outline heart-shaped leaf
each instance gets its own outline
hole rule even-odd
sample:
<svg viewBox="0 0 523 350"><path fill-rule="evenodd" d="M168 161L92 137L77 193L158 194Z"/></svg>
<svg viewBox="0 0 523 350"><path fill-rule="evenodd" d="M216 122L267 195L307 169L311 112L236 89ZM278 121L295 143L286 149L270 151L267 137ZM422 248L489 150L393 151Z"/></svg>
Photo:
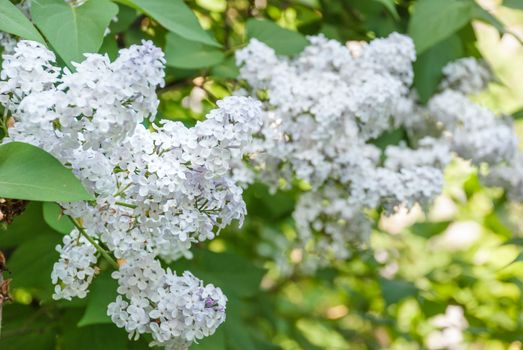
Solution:
<svg viewBox="0 0 523 350"><path fill-rule="evenodd" d="M58 204L51 202L44 202L43 205L43 216L46 223L53 229L63 234L68 234L75 228L68 216L63 214L62 209Z"/></svg>
<svg viewBox="0 0 523 350"><path fill-rule="evenodd" d="M90 288L90 292L88 296L88 303L84 314L78 323L79 328L80 327L97 324L109 324L112 322L110 317L107 314L107 306L116 299L117 294L116 290L118 285L117 281L111 278L111 272L104 272L96 277Z"/></svg>
<svg viewBox="0 0 523 350"><path fill-rule="evenodd" d="M194 41L213 46L221 47L201 26L192 10L181 0L119 0L120 3L133 7L138 10L145 13L160 23L164 27L170 31L190 41Z"/></svg>
<svg viewBox="0 0 523 350"><path fill-rule="evenodd" d="M277 54L286 55L293 55L300 52L307 46L308 42L306 38L302 34L283 28L268 20L262 20L252 19L247 22L247 33L250 38L255 38L273 48Z"/></svg>
<svg viewBox="0 0 523 350"><path fill-rule="evenodd" d="M94 53L98 51L102 44L105 31L118 12L118 6L108 0L91 0L80 6L76 7L69 4L62 0L33 0L31 12L35 23L62 59L72 68L71 62L81 62L84 58L84 53Z"/></svg>
<svg viewBox="0 0 523 350"><path fill-rule="evenodd" d="M8 0L0 0L0 31L2 31L13 34L25 39L36 41L43 43L46 43L38 31L19 9Z"/></svg>
<svg viewBox="0 0 523 350"><path fill-rule="evenodd" d="M80 181L75 177L71 171L63 166L56 158L39 148L28 144L17 142L13 142L0 146L0 197L41 201L71 201L90 200L94 197L86 191Z"/></svg>
<svg viewBox="0 0 523 350"><path fill-rule="evenodd" d="M225 53L218 48L197 42L187 40L176 34L170 32L167 36L166 50L165 50L167 65L174 67L188 69L193 69L211 67L223 61L225 57Z"/></svg>
<svg viewBox="0 0 523 350"><path fill-rule="evenodd" d="M417 53L420 54L436 44L447 38L462 28L474 18L476 6L475 1L465 0L421 0L415 3L413 14L410 21L408 33L414 41Z"/></svg>

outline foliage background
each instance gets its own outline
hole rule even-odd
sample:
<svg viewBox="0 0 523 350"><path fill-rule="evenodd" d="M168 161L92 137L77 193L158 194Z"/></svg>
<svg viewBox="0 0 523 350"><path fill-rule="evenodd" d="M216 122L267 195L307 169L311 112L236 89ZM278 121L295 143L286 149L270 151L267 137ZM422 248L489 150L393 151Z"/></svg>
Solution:
<svg viewBox="0 0 523 350"><path fill-rule="evenodd" d="M300 188L272 195L259 183L247 189L248 219L242 228L230 228L209 244L195 247L195 259L173 263L175 270L189 269L205 281L217 284L229 297L227 320L214 335L192 348L203 350L421 349L432 325L426 320L444 311L449 303L463 306L469 325L465 334L473 349L521 349L523 340L522 205L508 202L501 190L482 188L475 169L466 163L455 161L447 170L445 192L428 212L418 209L389 218L378 218L368 248L309 277L299 267L303 253L290 245L296 236L291 215ZM100 51L114 58L118 49L149 38L167 52L167 85L159 91L161 102L159 118L175 119L191 125L204 116L217 100L241 86L235 79L234 51L255 36L286 56L299 52L306 43L304 35L320 33L341 41L367 41L396 31L412 35L418 51L415 86L424 101L431 96L439 80L441 68L449 61L464 56L485 57L500 79L486 92L475 98L501 113L513 113L517 129L522 130L523 73L523 1L423 0L254 0L198 0L194 1L120 0L115 5L107 0L90 0L77 10L80 21L70 24L70 8L61 0L33 0L33 23L65 62L81 58L81 52ZM14 302L5 306L0 349L80 349L99 350L147 349L147 338L134 343L105 316L106 305L114 299L115 281L110 278L110 267L103 266L86 299L69 302L52 302L51 269L59 254L53 250L69 227L58 219L60 213L53 203L31 202L22 216L0 233L0 249L7 254ZM118 10L118 21L110 23L111 34L103 38L103 26L93 27L87 24L95 18L108 22ZM393 129L381 143L397 143L403 135ZM57 31L57 22L66 26ZM3 21L0 30L7 30Z"/></svg>

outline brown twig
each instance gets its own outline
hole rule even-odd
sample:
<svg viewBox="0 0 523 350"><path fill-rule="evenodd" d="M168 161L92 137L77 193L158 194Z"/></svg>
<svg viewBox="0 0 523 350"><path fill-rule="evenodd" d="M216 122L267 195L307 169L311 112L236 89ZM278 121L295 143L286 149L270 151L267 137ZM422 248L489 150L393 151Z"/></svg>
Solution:
<svg viewBox="0 0 523 350"><path fill-rule="evenodd" d="M2 314L3 304L12 300L10 295L9 292L9 287L11 280L12 279L4 279L3 276L3 271L7 271L6 266L6 261L5 257L1 251L0 252L0 335L1 337L2 323Z"/></svg>
<svg viewBox="0 0 523 350"><path fill-rule="evenodd" d="M5 269L5 265L6 261L5 257L1 251L0 252L0 284L2 284L4 280L3 277L3 272ZM2 317L3 305L4 301L2 296L0 296L0 336L1 338L2 322Z"/></svg>

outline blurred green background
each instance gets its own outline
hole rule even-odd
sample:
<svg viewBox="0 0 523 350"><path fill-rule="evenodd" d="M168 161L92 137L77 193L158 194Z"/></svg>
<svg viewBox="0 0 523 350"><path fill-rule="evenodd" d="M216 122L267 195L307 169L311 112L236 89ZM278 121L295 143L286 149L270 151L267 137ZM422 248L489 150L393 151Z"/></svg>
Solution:
<svg viewBox="0 0 523 350"><path fill-rule="evenodd" d="M258 350L431 349L438 334L449 340L456 334L444 332L439 324L442 317L463 331L461 345L438 347L442 349L521 349L523 340L523 205L509 202L502 190L485 188L479 182L477 169L462 161L455 160L447 170L445 190L430 210L415 209L386 218L377 216L369 245L346 261L339 261L312 274L305 273L302 262L305 253L293 245L296 235L291 215L300 188L272 195L263 185L255 184L245 192L248 214L244 227L228 229L212 242L195 247L194 260L174 262L175 270L189 269L202 279L220 286L229 297L227 320L218 333L192 348L208 350ZM117 22L113 22L100 50L114 57L119 47L126 47L145 38L150 39L165 50L168 64L166 87L160 90L160 118L180 120L189 125L203 118L217 100L239 88L233 53L254 36L274 47L282 54L294 54L302 48L304 35L321 33L341 41L368 41L395 31L412 34L418 45L436 36L430 25L451 26L453 16L463 19L462 24L435 42L420 54L416 63L416 88L422 98L429 98L439 82L441 68L451 60L465 56L484 57L499 79L475 99L500 113L513 114L516 126L523 138L523 68L523 1L480 0L474 13L460 13L452 8L467 0L441 0L425 20L427 27L412 27L419 3L435 1L377 0L297 0L291 1L247 0L199 0L186 2L202 25L223 46L219 48L186 40L170 33L153 18L139 13L121 3ZM114 284L104 266L87 299L73 302L52 302L50 272L57 257L54 247L62 236L46 224L41 203L31 203L27 210L6 231L0 232L0 248L8 254L8 265L13 277L12 292L15 302L5 306L0 349L90 349L147 349L147 340L129 342L125 333L117 329L104 314L104 306L114 298Z"/></svg>

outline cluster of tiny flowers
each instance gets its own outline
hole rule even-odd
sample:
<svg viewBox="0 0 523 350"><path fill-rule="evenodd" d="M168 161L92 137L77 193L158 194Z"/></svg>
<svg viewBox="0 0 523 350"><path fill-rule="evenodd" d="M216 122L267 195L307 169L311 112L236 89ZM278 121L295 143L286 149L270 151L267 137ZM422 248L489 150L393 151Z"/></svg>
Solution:
<svg viewBox="0 0 523 350"><path fill-rule="evenodd" d="M290 185L296 177L312 186L312 191L302 196L298 202L294 216L303 245L314 245L314 250L320 255L344 258L351 254L346 247L369 236L371 225L364 212L369 209L384 208L386 213L392 213L400 207L411 207L416 203L427 204L440 193L443 183L443 169L450 158L450 150L446 140L427 139L419 140L417 148L409 148L404 145L388 147L385 152L389 160L382 162L382 151L372 142L381 135L401 123L395 117L397 111L410 110L412 106L411 89L415 51L412 39L395 33L386 38L347 47L334 40L328 40L321 35L309 38L310 44L302 53L292 58L280 57L269 47L254 39L235 56L240 70L240 78L249 85L237 94L250 94L254 96L267 96L264 102L264 124L250 148L250 165L259 179L276 189L283 182Z"/></svg>
<svg viewBox="0 0 523 350"><path fill-rule="evenodd" d="M13 52L15 47L16 47L17 41L13 36L9 34L4 32L0 32L0 46L2 49L1 51L5 53L9 53Z"/></svg>
<svg viewBox="0 0 523 350"><path fill-rule="evenodd" d="M153 345L163 346L167 349L177 350L186 348L195 341L214 333L217 328L225 319L225 308L227 300L222 291L211 284L205 285L190 273L186 271L182 276L178 276L170 270L163 269L159 262L149 256L140 256L128 261L117 271L113 272L112 277L118 280L118 296L115 302L109 305L108 312L113 322L120 327L124 327L129 334L138 338L140 334L150 333L154 340Z"/></svg>
<svg viewBox="0 0 523 350"><path fill-rule="evenodd" d="M306 247L309 259L322 257L328 260L333 259L347 260L350 256L350 252L347 248L348 243L356 244L367 239L371 229L371 222L359 208L347 204L346 191L338 185L327 186L320 192L313 191L305 193L300 197L293 215L302 243L315 244L311 247ZM315 237L314 232L321 232L322 234ZM325 261L318 259L318 265Z"/></svg>
<svg viewBox="0 0 523 350"><path fill-rule="evenodd" d="M489 164L489 170L487 174L481 174L486 185L505 188L510 199L517 201L523 201L523 154L518 148L519 141L513 127L511 118L497 116L491 111L470 100L466 95L479 92L485 88L487 84L492 78L490 71L485 65L471 58L464 58L448 65L443 69L444 79L441 84L441 91L428 102L428 112L444 131L443 136L447 138L452 149L459 156L477 165L484 163Z"/></svg>
<svg viewBox="0 0 523 350"><path fill-rule="evenodd" d="M491 169L484 179L485 183L490 186L502 187L507 190L508 197L514 201L523 202L523 153L517 152L514 157L510 162L505 163Z"/></svg>
<svg viewBox="0 0 523 350"><path fill-rule="evenodd" d="M482 61L470 57L468 58L463 58L450 63L445 66L442 71L444 78L440 86L441 90L446 90L448 89L460 92L467 95L479 92L485 88L492 79L492 73L489 67Z"/></svg>
<svg viewBox="0 0 523 350"><path fill-rule="evenodd" d="M303 248L324 257L345 258L351 254L349 247L369 236L371 228L366 212L381 209L386 216L402 208L411 209L416 203L427 207L442 190L445 167L455 155L479 165L485 163L493 167L514 162L518 141L511 123L471 100L468 95L482 91L493 78L486 64L472 58L464 58L448 64L443 70L443 79L434 97L425 105L420 102L412 86L415 51L412 39L394 32L387 38L374 40L369 43L350 43L346 46L322 36L309 37L310 44L296 57L280 57L268 46L254 39L235 55L241 78L247 85L236 94L257 96L263 100L264 121L249 150L248 166L253 176L275 189L292 185L295 178L308 183L312 191L301 196L296 207L294 217ZM389 145L381 149L376 146L385 132L395 128L406 131L409 144ZM506 166L495 171L490 181L510 187L517 187L523 180L502 175L508 173ZM248 171L237 171L247 180Z"/></svg>
<svg viewBox="0 0 523 350"><path fill-rule="evenodd" d="M452 90L446 90L436 95L429 101L428 108L430 113L444 128L452 148L460 157L471 160L475 164L487 163L493 165L512 159L517 149L517 137L510 122L498 117L491 111L473 102L466 96L459 92Z"/></svg>
<svg viewBox="0 0 523 350"><path fill-rule="evenodd" d="M426 337L426 345L428 349L433 350L445 349L450 350L463 350L467 348L463 335L463 331L468 327L468 323L464 315L464 311L461 306L453 305L449 305L444 314L437 315L430 320L431 325L436 328Z"/></svg>
<svg viewBox="0 0 523 350"><path fill-rule="evenodd" d="M468 95L478 93L485 89L489 82L493 80L493 76L488 67L482 62L472 58L464 58L449 64L443 68L443 79L438 93L429 100L425 113L430 115L432 121L436 123L441 131L442 137L447 139L452 150L463 159L471 160L475 164L488 163L491 167L509 161L514 157L517 151L518 140L512 125L509 119L499 117L492 111L472 101Z"/></svg>
<svg viewBox="0 0 523 350"><path fill-rule="evenodd" d="M75 229L69 234L64 237L62 246L57 246L57 250L60 255L59 261L54 264L53 270L51 276L52 281L55 286L54 298L70 300L74 297L84 298L88 292L88 288L96 272L97 257L96 256L97 250L85 237L81 236L79 231Z"/></svg>
<svg viewBox="0 0 523 350"><path fill-rule="evenodd" d="M191 257L190 248L193 243L211 239L234 220L242 221L246 211L240 185L232 175L232 165L243 157L253 135L261 126L261 103L251 98L235 96L217 102L218 108L210 112L206 120L189 129L179 122L154 123L158 104L156 89L163 84L165 62L162 51L148 41L120 50L119 57L112 63L106 55L88 54L83 62L74 64L75 72L55 66L55 55L38 42L20 41L12 54L4 54L0 85L0 102L14 118L14 124L4 142L17 141L29 143L45 149L70 168L96 199L90 202L61 203L65 213L82 223L84 233L97 243L105 245L116 258L129 262L130 270L134 261L145 259L154 266L157 257L170 261L183 256ZM212 334L224 317L225 299L215 287L201 287L202 283L189 273L177 278L171 271L158 270L160 281L144 281L153 289L157 286L170 296L176 293L186 307L177 314L168 311L172 305L163 305L164 296L154 300L155 309L165 313L160 316L152 316L154 325L141 325L136 334L151 333L159 345L182 341L188 345L194 340ZM55 298L85 297L88 286L95 274L93 249L74 230L58 248L60 259L53 272L53 281L56 285ZM142 315L144 309L139 309L135 301L153 298L148 291L134 289L125 293L119 303L131 302L125 309L130 317L120 319L118 325L133 331L133 322ZM206 298L216 299L219 306L210 305ZM121 286L129 281L116 274ZM217 313L212 319L207 314L210 309Z"/></svg>

